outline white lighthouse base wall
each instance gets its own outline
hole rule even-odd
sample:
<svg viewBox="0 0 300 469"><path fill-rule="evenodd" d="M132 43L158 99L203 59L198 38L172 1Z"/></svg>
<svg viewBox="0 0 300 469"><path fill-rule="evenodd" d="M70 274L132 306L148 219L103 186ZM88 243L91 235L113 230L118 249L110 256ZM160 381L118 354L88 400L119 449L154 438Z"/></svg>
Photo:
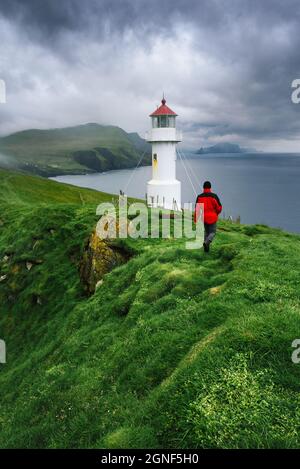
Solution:
<svg viewBox="0 0 300 469"><path fill-rule="evenodd" d="M180 181L176 180L169 181L165 180L160 181L156 180L150 180L147 184L147 202L150 207L160 207L171 210L181 210L181 185Z"/></svg>

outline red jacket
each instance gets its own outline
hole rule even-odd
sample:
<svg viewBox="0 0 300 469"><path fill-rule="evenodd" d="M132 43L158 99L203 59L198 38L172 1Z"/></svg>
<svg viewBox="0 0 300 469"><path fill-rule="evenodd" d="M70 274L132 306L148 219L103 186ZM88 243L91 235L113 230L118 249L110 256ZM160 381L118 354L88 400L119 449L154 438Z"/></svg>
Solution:
<svg viewBox="0 0 300 469"><path fill-rule="evenodd" d="M197 222L199 217L200 211L200 206L196 204L204 204L204 223L211 224L215 223L218 219L218 215L222 212L222 206L220 200L216 194L211 192L211 189L204 189L203 193L197 196L195 207L194 217L194 221Z"/></svg>

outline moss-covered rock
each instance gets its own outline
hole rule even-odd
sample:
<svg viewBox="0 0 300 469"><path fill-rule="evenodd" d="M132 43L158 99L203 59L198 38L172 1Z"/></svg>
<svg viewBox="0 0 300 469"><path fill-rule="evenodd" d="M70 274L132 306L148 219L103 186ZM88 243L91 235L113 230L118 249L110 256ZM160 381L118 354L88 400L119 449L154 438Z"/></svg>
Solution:
<svg viewBox="0 0 300 469"><path fill-rule="evenodd" d="M98 236L96 231L94 231L88 241L86 245L80 265L80 277L85 289L88 294L93 294L95 291L97 283L101 280L106 273L110 272L113 268L126 262L128 257L125 252L123 253L118 249L109 245L108 241L102 239Z"/></svg>

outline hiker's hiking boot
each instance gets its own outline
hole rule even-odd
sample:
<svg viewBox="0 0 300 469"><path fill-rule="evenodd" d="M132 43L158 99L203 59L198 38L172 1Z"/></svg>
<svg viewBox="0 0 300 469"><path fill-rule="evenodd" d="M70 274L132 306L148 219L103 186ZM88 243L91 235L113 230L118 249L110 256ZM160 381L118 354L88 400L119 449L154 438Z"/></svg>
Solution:
<svg viewBox="0 0 300 469"><path fill-rule="evenodd" d="M204 250L205 252L209 252L209 244L208 244L204 242L203 244Z"/></svg>

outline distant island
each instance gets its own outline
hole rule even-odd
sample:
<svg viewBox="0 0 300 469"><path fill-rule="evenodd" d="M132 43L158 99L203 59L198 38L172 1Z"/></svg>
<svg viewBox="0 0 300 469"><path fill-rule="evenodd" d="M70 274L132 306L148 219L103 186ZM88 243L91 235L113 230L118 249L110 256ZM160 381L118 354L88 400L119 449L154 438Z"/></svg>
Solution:
<svg viewBox="0 0 300 469"><path fill-rule="evenodd" d="M194 153L199 154L203 154L222 153L249 153L258 152L254 149L243 148L236 144L229 143L223 142L225 143L219 143L209 147L202 147Z"/></svg>

